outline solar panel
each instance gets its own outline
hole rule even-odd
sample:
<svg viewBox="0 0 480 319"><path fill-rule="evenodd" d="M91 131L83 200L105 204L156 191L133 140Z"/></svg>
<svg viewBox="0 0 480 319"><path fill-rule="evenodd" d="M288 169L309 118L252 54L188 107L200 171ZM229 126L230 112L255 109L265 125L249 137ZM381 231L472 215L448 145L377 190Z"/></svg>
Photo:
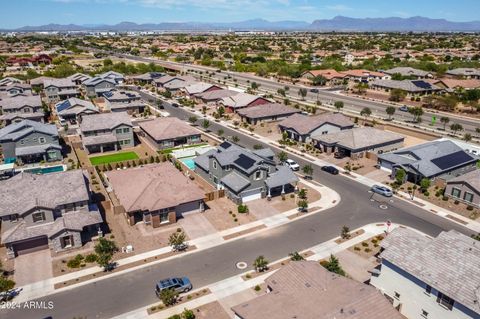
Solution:
<svg viewBox="0 0 480 319"><path fill-rule="evenodd" d="M225 141L226 142L221 143L219 146L224 149L227 149L232 146L230 143Z"/></svg>
<svg viewBox="0 0 480 319"><path fill-rule="evenodd" d="M418 81L412 81L413 84L418 87L424 89L430 89L432 88L430 83L420 80L416 80Z"/></svg>
<svg viewBox="0 0 480 319"><path fill-rule="evenodd" d="M113 96L113 92L109 91L108 92L104 92L103 95L104 97L109 98Z"/></svg>
<svg viewBox="0 0 480 319"><path fill-rule="evenodd" d="M242 168L247 170L248 169L252 167L255 162L255 160L243 154L240 154L238 158L233 162Z"/></svg>
<svg viewBox="0 0 480 319"><path fill-rule="evenodd" d="M448 168L452 168L472 160L473 158L465 152L463 151L457 151L457 152L447 155L431 160L431 162L441 169L444 170Z"/></svg>
<svg viewBox="0 0 480 319"><path fill-rule="evenodd" d="M60 112L70 107L70 104L68 100L66 100L61 103L56 105L57 112Z"/></svg>

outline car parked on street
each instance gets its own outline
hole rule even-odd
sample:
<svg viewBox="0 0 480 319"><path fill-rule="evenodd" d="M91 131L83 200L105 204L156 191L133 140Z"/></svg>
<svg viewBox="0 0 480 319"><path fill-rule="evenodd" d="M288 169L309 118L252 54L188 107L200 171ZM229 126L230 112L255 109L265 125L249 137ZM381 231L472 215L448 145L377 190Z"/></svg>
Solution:
<svg viewBox="0 0 480 319"><path fill-rule="evenodd" d="M399 108L399 110L403 112L408 112L409 111L407 106L405 105Z"/></svg>
<svg viewBox="0 0 480 319"><path fill-rule="evenodd" d="M374 185L371 187L371 191L374 193L376 193L382 195L386 197L391 197L393 196L393 192L388 188L384 186L378 185Z"/></svg>
<svg viewBox="0 0 480 319"><path fill-rule="evenodd" d="M329 173L334 175L338 175L339 174L339 170L333 166L323 166L322 165L321 170Z"/></svg>
<svg viewBox="0 0 480 319"><path fill-rule="evenodd" d="M291 159L287 159L284 164L286 166L290 168L290 169L294 171L298 171L300 168L299 164L295 162L295 161Z"/></svg>
<svg viewBox="0 0 480 319"><path fill-rule="evenodd" d="M190 291L192 289L192 285L188 277L184 277L180 278L179 277L175 277L173 278L169 278L161 280L156 284L155 292L158 297L160 297L160 295L163 290L172 289L179 293Z"/></svg>

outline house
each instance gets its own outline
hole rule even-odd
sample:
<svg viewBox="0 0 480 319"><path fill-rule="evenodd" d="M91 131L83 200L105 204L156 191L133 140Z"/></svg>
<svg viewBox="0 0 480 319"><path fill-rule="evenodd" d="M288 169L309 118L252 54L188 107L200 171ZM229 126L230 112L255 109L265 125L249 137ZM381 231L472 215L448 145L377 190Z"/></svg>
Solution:
<svg viewBox="0 0 480 319"><path fill-rule="evenodd" d="M13 77L6 77L0 80L0 91L3 91L5 87L6 87L12 84L16 84L23 83L23 81Z"/></svg>
<svg viewBox="0 0 480 319"><path fill-rule="evenodd" d="M89 101L76 98L71 98L64 101L59 102L55 105L55 109L58 117L66 121L70 121L71 123L80 122L83 115L87 115L99 113L98 109L93 103Z"/></svg>
<svg viewBox="0 0 480 319"><path fill-rule="evenodd" d="M30 84L22 83L13 83L9 85L2 87L2 90L0 91L2 95L12 96L23 95L32 95L32 88Z"/></svg>
<svg viewBox="0 0 480 319"><path fill-rule="evenodd" d="M99 77L104 79L108 79L113 80L116 84L117 85L123 84L125 79L124 75L120 73L113 71L107 71L107 72L97 75Z"/></svg>
<svg viewBox="0 0 480 319"><path fill-rule="evenodd" d="M388 92L391 90L398 89L403 91L410 95L425 95L440 92L444 89L424 80L377 80L370 82L370 87L374 89L381 90Z"/></svg>
<svg viewBox="0 0 480 319"><path fill-rule="evenodd" d="M142 114L147 106L142 102L140 94L134 91L116 90L112 90L114 91L105 92L101 95L105 98L107 108L114 112L127 112L130 114Z"/></svg>
<svg viewBox="0 0 480 319"><path fill-rule="evenodd" d="M42 103L40 96L36 95L31 95L29 96L18 96L2 99L0 101L0 110L4 113L0 116L0 120L5 122L6 125L13 123L19 122L26 119L39 122L44 122L44 113Z"/></svg>
<svg viewBox="0 0 480 319"><path fill-rule="evenodd" d="M71 80L77 85L81 85L86 81L92 78L91 76L83 74L84 73L76 73L68 77Z"/></svg>
<svg viewBox="0 0 480 319"><path fill-rule="evenodd" d="M323 77L328 83L333 84L341 84L346 77L346 75L337 71L333 69L326 69L324 70L312 70L306 71L302 74L301 79L302 79L304 83L311 84L315 77Z"/></svg>
<svg viewBox="0 0 480 319"><path fill-rule="evenodd" d="M165 88L165 85L173 81L188 82L195 82L195 78L192 76L187 75L185 76L177 76L165 75L161 77L153 80L154 84L159 88Z"/></svg>
<svg viewBox="0 0 480 319"><path fill-rule="evenodd" d="M185 122L175 117L158 117L156 119L139 123L140 128L149 142L157 149L161 149L187 145L189 145L201 142L201 134L202 133Z"/></svg>
<svg viewBox="0 0 480 319"><path fill-rule="evenodd" d="M42 64L48 65L52 63L52 58L46 54L39 54L41 55L30 57L21 57L13 56L9 57L6 61L7 65L11 66L13 65L26 66Z"/></svg>
<svg viewBox="0 0 480 319"><path fill-rule="evenodd" d="M164 76L164 74L159 72L148 72L146 73L130 77L133 83L138 84L148 84L153 83L153 81L160 78Z"/></svg>
<svg viewBox="0 0 480 319"><path fill-rule="evenodd" d="M1 242L6 247L9 258L48 248L58 252L80 247L93 235L98 234L99 226L102 222L102 218L96 206L92 203L86 173L80 169L41 175L23 172L9 179L0 182L0 215L2 223Z"/></svg>
<svg viewBox="0 0 480 319"><path fill-rule="evenodd" d="M201 93L195 95L195 99L201 103L210 104L214 104L221 100L221 99L233 96L239 93L240 92L226 89L222 89L220 90L213 90Z"/></svg>
<svg viewBox="0 0 480 319"><path fill-rule="evenodd" d="M443 78L441 79L435 80L431 80L430 84L431 83L438 87L443 89L447 91L448 92L455 92L456 89L462 89L469 90L476 89L480 88L480 80L478 79L457 79L447 78Z"/></svg>
<svg viewBox="0 0 480 319"><path fill-rule="evenodd" d="M73 97L80 97L80 93L76 85L72 80L67 78L61 79L48 79L44 80L44 90L45 96L48 102L53 103L51 102L56 102L67 99Z"/></svg>
<svg viewBox="0 0 480 319"><path fill-rule="evenodd" d="M479 242L454 230L441 232L436 238L427 237L413 230L406 228L396 228L380 243L383 250L380 255L381 261L381 268L372 274L370 284L379 289L406 318L413 319L438 318L447 319L480 318L479 292L480 264L480 251Z"/></svg>
<svg viewBox="0 0 480 319"><path fill-rule="evenodd" d="M251 124L256 124L260 121L274 121L281 120L292 115L300 112L300 110L283 104L273 103L268 103L260 105L241 109L237 111L238 115L240 116L242 121L245 121Z"/></svg>
<svg viewBox="0 0 480 319"><path fill-rule="evenodd" d="M382 72L384 73L393 76L394 74L398 74L404 77L405 77L413 79L420 79L431 78L434 76L429 72L417 69L410 67L397 67L390 69Z"/></svg>
<svg viewBox="0 0 480 319"><path fill-rule="evenodd" d="M189 85L183 88L183 90L187 96L194 96L194 95L217 90L222 90L222 88L216 85L203 82L198 82Z"/></svg>
<svg viewBox="0 0 480 319"><path fill-rule="evenodd" d="M276 166L274 158L274 153L269 149L263 149L251 151L226 141L218 146L216 150L211 150L195 158L195 172L218 189L224 189L228 198L238 204L252 200L268 196L272 196L290 191L295 187L298 181L298 177L286 166Z"/></svg>
<svg viewBox="0 0 480 319"><path fill-rule="evenodd" d="M477 169L449 180L446 185L444 195L463 202L470 205L480 208L480 170Z"/></svg>
<svg viewBox="0 0 480 319"><path fill-rule="evenodd" d="M130 116L124 112L116 112L112 113L103 113L83 116L80 126L80 130L84 149L89 153L102 152L127 148L134 147L134 142L133 127Z"/></svg>
<svg viewBox="0 0 480 319"><path fill-rule="evenodd" d="M41 76L30 80L29 82L33 90L38 90L36 91L43 90L44 86L44 82L47 80L51 80L55 78L45 76Z"/></svg>
<svg viewBox="0 0 480 319"><path fill-rule="evenodd" d="M480 79L480 69L470 68L457 68L455 69L447 70L445 74L454 77L468 79Z"/></svg>
<svg viewBox="0 0 480 319"><path fill-rule="evenodd" d="M423 178L434 179L441 179L447 181L453 178L474 170L478 158L468 153L451 141L447 140L442 141L433 141L397 150L392 152L381 154L378 157L379 165L385 169L392 171L391 177L394 178L398 169L404 169L407 174L407 180L418 184Z"/></svg>
<svg viewBox="0 0 480 319"><path fill-rule="evenodd" d="M320 134L329 134L343 130L354 128L354 123L346 116L340 113L323 113L323 114L312 116L308 116L300 114L295 114L280 122L278 125L281 132L287 132L288 138L302 142L310 142L311 140L310 136Z"/></svg>
<svg viewBox="0 0 480 319"><path fill-rule="evenodd" d="M368 153L380 154L403 147L404 139L405 137L399 134L382 130L376 129L372 127L359 127L335 132L328 134L322 134L322 132L318 132L311 134L311 138L315 146L328 154L335 152L338 152L353 159L362 158Z"/></svg>
<svg viewBox="0 0 480 319"><path fill-rule="evenodd" d="M361 82L366 83L373 80L378 79L390 79L390 76L384 73L380 72L376 72L367 70L359 69L352 69L354 70L350 70L339 72L343 74L348 78L356 82Z"/></svg>
<svg viewBox="0 0 480 319"><path fill-rule="evenodd" d="M166 90L170 91L171 93L175 93L180 91L186 87L193 84L197 83L197 81L192 78L188 77L180 77L172 80L164 84L162 87Z"/></svg>
<svg viewBox="0 0 480 319"><path fill-rule="evenodd" d="M246 93L238 92L240 93L227 97L223 98L218 101L218 104L223 106L226 110L228 112L232 113L238 111L239 109L256 106L264 104L271 103L270 101L262 97Z"/></svg>
<svg viewBox="0 0 480 319"><path fill-rule="evenodd" d="M108 183L113 190L114 194L121 206L119 210L124 212L130 225L134 225L140 221L155 228L164 225L174 223L185 214L200 212L204 210L204 203L205 193L192 181L186 177L169 162L163 162L165 163L153 164L122 170L105 172Z"/></svg>
<svg viewBox="0 0 480 319"><path fill-rule="evenodd" d="M87 96L93 97L102 96L103 94L112 90L116 87L117 84L114 79L108 78L104 78L97 76L95 77L94 77L84 81L83 84Z"/></svg>
<svg viewBox="0 0 480 319"><path fill-rule="evenodd" d="M403 319L400 313L392 307L388 300L375 288L328 271L316 261L294 261L284 266L265 279L266 287L266 293L231 308L235 315L235 319L289 319L293 318L304 319L348 319Z"/></svg>

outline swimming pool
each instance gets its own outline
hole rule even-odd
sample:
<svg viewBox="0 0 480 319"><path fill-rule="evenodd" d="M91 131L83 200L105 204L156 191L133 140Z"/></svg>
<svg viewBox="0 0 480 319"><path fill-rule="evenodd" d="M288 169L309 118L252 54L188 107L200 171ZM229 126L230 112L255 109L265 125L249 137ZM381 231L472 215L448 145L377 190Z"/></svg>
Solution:
<svg viewBox="0 0 480 319"><path fill-rule="evenodd" d="M178 159L187 166L190 170L194 170L195 169L195 165L194 158L192 157L188 158L184 158Z"/></svg>
<svg viewBox="0 0 480 319"><path fill-rule="evenodd" d="M61 172L65 170L63 165L57 165L59 166L40 167L29 169L22 170L25 172L31 173L34 174L46 174L56 172Z"/></svg>

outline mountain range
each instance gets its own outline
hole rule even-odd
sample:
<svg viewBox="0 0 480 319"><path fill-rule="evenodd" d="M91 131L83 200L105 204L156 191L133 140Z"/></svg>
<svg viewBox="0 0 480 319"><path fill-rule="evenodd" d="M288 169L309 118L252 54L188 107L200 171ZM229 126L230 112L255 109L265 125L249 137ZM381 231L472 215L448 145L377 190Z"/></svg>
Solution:
<svg viewBox="0 0 480 319"><path fill-rule="evenodd" d="M31 32L32 31L56 31L60 32L75 31L113 31L117 32L136 31L152 31L156 30L161 31L186 31L197 30L202 31L225 30L253 30L276 31L318 31L322 32L331 31L383 32L405 32L409 31L426 32L473 32L480 31L480 21L460 22L455 22L442 19L434 19L418 16L407 18L392 17L382 18L353 18L341 16L337 16L331 19L324 19L316 20L311 23L303 21L270 21L262 19L257 19L227 23L183 22L168 22L140 24L132 22L123 22L113 25L100 24L96 25L80 25L70 24L66 25L56 24L52 24L37 26L25 26L20 28L3 31Z"/></svg>

